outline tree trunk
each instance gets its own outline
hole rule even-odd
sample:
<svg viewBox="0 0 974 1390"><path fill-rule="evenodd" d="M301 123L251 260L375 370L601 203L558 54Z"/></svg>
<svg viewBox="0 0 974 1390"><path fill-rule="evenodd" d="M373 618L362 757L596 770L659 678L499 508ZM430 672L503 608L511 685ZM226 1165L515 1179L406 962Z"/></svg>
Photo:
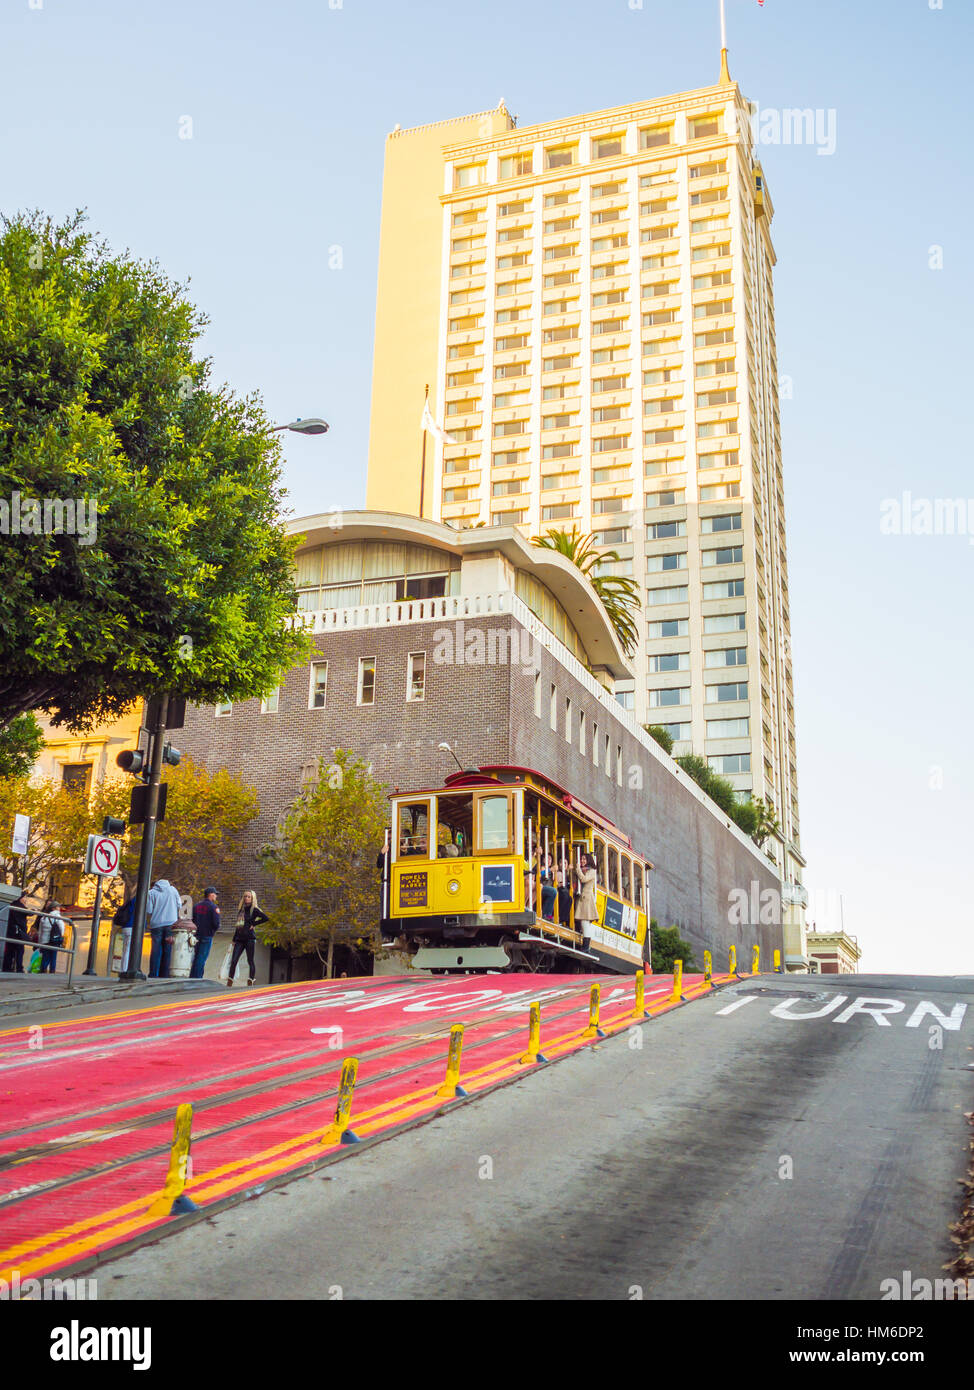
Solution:
<svg viewBox="0 0 974 1390"><path fill-rule="evenodd" d="M334 932L329 935L326 969L326 979L333 979Z"/></svg>

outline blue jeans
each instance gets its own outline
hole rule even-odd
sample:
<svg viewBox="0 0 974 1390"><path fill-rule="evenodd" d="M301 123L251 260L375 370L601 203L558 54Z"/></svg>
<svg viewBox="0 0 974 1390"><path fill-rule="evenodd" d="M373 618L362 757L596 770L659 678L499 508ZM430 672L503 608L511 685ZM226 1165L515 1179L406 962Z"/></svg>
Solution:
<svg viewBox="0 0 974 1390"><path fill-rule="evenodd" d="M167 939L168 928L150 928L151 944L149 975L154 978L168 978L170 966L171 946L171 939Z"/></svg>
<svg viewBox="0 0 974 1390"><path fill-rule="evenodd" d="M194 957L190 973L190 978L202 980L205 967L212 945L213 937L199 937L195 948Z"/></svg>
<svg viewBox="0 0 974 1390"><path fill-rule="evenodd" d="M55 973L57 964L57 955L56 950L40 947L42 956L40 968L40 973Z"/></svg>

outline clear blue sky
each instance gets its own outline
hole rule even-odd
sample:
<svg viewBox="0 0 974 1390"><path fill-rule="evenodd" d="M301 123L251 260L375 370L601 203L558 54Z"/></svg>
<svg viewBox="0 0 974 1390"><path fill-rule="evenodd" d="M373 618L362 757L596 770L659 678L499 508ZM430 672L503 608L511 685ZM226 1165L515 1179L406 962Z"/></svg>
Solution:
<svg viewBox="0 0 974 1390"><path fill-rule="evenodd" d="M835 108L838 148L830 158L803 147L767 147L761 152L774 202L779 366L794 382L794 399L782 403L803 838L819 925L835 923L842 894L846 929L860 937L866 969L974 973L971 610L974 548L965 536L882 536L878 522L884 497L971 498L971 264L970 85L974 24L969 0L779 0L727 0L732 75L761 107ZM523 125L705 85L718 77L718 0L471 0L273 0L42 0L4 0L0 12L0 210L88 208L93 226L116 245L159 260L208 313L215 374L243 393L257 388L278 418L323 413L333 428L323 441L288 436L286 478L296 513L363 504L383 146L387 131L495 106L502 96ZM930 246L943 246L944 270L928 269ZM343 247L343 269L328 269L328 246ZM192 117L192 140L178 138L183 116Z"/></svg>

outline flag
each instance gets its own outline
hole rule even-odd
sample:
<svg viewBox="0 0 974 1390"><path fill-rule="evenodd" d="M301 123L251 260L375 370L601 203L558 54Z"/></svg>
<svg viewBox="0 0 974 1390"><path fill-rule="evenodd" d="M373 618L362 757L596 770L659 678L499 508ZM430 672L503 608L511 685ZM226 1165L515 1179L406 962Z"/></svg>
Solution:
<svg viewBox="0 0 974 1390"><path fill-rule="evenodd" d="M443 444L454 444L458 442L450 436L435 420L429 406L428 396L425 401L421 425L423 430L429 432Z"/></svg>

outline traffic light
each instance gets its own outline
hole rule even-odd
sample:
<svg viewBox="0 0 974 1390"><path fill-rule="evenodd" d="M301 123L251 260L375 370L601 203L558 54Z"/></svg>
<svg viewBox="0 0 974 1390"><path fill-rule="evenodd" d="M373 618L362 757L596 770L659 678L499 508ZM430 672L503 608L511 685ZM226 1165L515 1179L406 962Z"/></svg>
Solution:
<svg viewBox="0 0 974 1390"><path fill-rule="evenodd" d="M176 766L181 760L181 752L168 743L164 746L163 753L163 762Z"/></svg>
<svg viewBox="0 0 974 1390"><path fill-rule="evenodd" d="M102 827L102 835L109 836L120 836L125 832L126 824L124 820L116 818L107 815L103 820Z"/></svg>
<svg viewBox="0 0 974 1390"><path fill-rule="evenodd" d="M121 751L116 758L117 765L123 770L135 776L144 777L147 772L147 754L140 749Z"/></svg>

